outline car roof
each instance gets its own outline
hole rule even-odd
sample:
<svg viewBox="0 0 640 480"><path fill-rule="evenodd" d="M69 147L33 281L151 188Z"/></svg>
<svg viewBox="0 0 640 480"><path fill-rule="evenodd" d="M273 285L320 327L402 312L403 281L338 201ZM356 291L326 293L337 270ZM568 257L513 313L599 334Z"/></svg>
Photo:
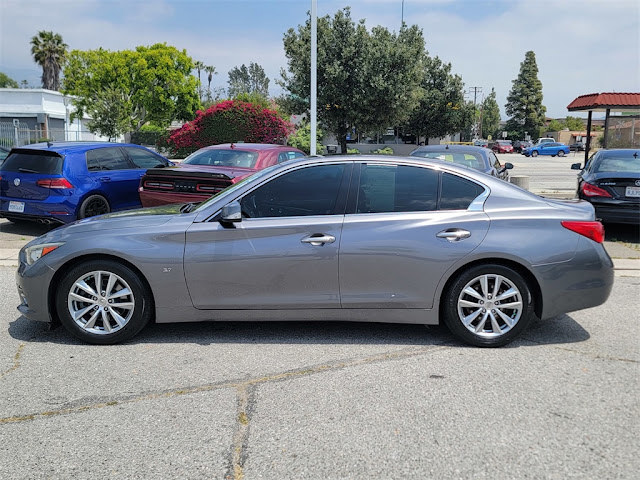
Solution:
<svg viewBox="0 0 640 480"><path fill-rule="evenodd" d="M271 150L285 149L292 150L298 150L297 148L289 146L276 144L247 143L226 143L224 144L220 144L204 147L201 149L227 149L250 150L258 151Z"/></svg>
<svg viewBox="0 0 640 480"><path fill-rule="evenodd" d="M61 154L82 152L96 148L115 147L132 147L145 148L138 145L125 143L105 142L52 142L46 143L39 143L22 146L15 148L22 150L47 150Z"/></svg>
<svg viewBox="0 0 640 480"><path fill-rule="evenodd" d="M463 153L475 153L486 154L492 150L486 148L472 145L456 145L442 144L440 145L429 145L421 146L411 152L411 153L418 152L445 152L447 151Z"/></svg>

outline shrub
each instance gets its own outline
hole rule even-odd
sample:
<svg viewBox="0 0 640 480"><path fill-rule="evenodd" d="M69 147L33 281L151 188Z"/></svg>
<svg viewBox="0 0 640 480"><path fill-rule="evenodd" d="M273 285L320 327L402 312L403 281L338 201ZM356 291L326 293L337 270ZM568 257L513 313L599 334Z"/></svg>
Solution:
<svg viewBox="0 0 640 480"><path fill-rule="evenodd" d="M288 145L299 149L308 154L310 153L311 137L311 127L309 123L302 125L292 134L288 137L287 141ZM318 139L321 139L323 134L321 130L317 128L316 133L316 152L320 155L323 151L323 146Z"/></svg>
<svg viewBox="0 0 640 480"><path fill-rule="evenodd" d="M360 151L358 149L354 148L348 148L347 150L347 154L360 154Z"/></svg>
<svg viewBox="0 0 640 480"><path fill-rule="evenodd" d="M372 154L389 155L393 155L394 153L393 149L389 147L384 147L386 148L377 149L370 152Z"/></svg>
<svg viewBox="0 0 640 480"><path fill-rule="evenodd" d="M280 118L275 111L250 103L238 100L227 100L212 106L204 112L198 111L195 118L170 134L166 142L171 154L175 156L185 156L203 147L216 144L241 142L256 143L281 143L292 130L291 124ZM161 139L159 146L163 143Z"/></svg>

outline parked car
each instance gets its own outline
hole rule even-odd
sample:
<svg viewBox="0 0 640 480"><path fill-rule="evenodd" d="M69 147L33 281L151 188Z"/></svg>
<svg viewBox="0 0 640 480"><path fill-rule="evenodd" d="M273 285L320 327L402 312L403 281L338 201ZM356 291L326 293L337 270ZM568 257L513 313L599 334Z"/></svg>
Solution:
<svg viewBox="0 0 640 480"><path fill-rule="evenodd" d="M22 247L16 279L20 302L18 309L26 318L48 322L57 319L74 335L90 343L110 344L132 338L148 323L238 320L331 320L436 324L442 320L462 341L481 346L501 346L517 338L534 318L544 319L605 303L613 284L613 263L602 245L603 230L590 203L543 198L501 180L450 162L414 157L340 156L325 158L310 157L270 166L199 204L171 205L94 217L55 229Z"/></svg>
<svg viewBox="0 0 640 480"><path fill-rule="evenodd" d="M239 144L223 144L205 147L192 154L174 168L164 169L150 169L141 179L139 189L140 198L143 206L155 206L174 203L199 202L206 200L212 195L240 181L258 171L285 161L305 156L304 152L296 148L287 146L266 144L237 143Z"/></svg>
<svg viewBox="0 0 640 480"><path fill-rule="evenodd" d="M554 138L550 137L540 137L542 138L538 138L534 145L535 146L541 145L545 143L555 143L556 141Z"/></svg>
<svg viewBox="0 0 640 480"><path fill-rule="evenodd" d="M570 145L569 144L570 151L583 151L585 150L585 146L583 142L576 142Z"/></svg>
<svg viewBox="0 0 640 480"><path fill-rule="evenodd" d="M0 167L8 155L10 151L10 149L6 147L0 145Z"/></svg>
<svg viewBox="0 0 640 480"><path fill-rule="evenodd" d="M487 148L489 143L488 140L478 139L479 140L475 140L473 143L474 146Z"/></svg>
<svg viewBox="0 0 640 480"><path fill-rule="evenodd" d="M56 142L35 144L12 149L0 169L0 216L13 221L33 220L46 223L61 224L92 216L141 206L138 194L138 183L148 167L166 167L172 164L167 159L139 145L101 142Z"/></svg>
<svg viewBox="0 0 640 480"><path fill-rule="evenodd" d="M572 164L571 169L579 170L577 193L578 198L589 201L595 208L596 215L604 222L640 225L640 149L617 149L613 150L601 150L592 155L583 169L580 163Z"/></svg>
<svg viewBox="0 0 640 480"><path fill-rule="evenodd" d="M548 142L537 145L535 145L526 149L521 153L527 156L536 157L539 155L545 155L558 156L562 157L570 152L569 146L561 143L553 142Z"/></svg>
<svg viewBox="0 0 640 480"><path fill-rule="evenodd" d="M497 140L489 144L489 148L496 153L513 153L513 146L510 140Z"/></svg>
<svg viewBox="0 0 640 480"><path fill-rule="evenodd" d="M509 181L509 170L513 169L513 164L506 162L503 166L492 151L488 149L479 147L463 145L429 145L422 146L411 152L410 156L440 160L454 163L478 170L487 174Z"/></svg>
<svg viewBox="0 0 640 480"><path fill-rule="evenodd" d="M512 143L514 152L518 153L522 153L523 150L532 146L532 142L524 140L522 141L517 140Z"/></svg>

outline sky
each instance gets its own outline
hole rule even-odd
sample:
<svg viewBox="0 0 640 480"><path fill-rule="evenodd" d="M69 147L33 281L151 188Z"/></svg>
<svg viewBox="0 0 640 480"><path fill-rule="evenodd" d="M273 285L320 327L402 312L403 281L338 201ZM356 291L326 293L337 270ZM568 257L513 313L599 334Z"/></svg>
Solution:
<svg viewBox="0 0 640 480"><path fill-rule="evenodd" d="M495 89L503 118L506 98L528 50L535 52L548 117L563 118L570 114L565 107L579 95L601 92L640 92L640 0L317 0L318 16L330 15L347 6L351 7L352 20L365 19L368 28L380 25L397 32L403 19L409 25L417 25L422 29L429 54L452 64L452 71L462 77L467 92L478 86L477 102ZM133 49L137 46L164 43L183 49L194 59L217 68L211 87L221 89L227 87L228 73L233 67L254 62L261 65L270 79L270 94L283 93L274 81L287 63L283 47L283 33L305 23L311 7L310 0L30 0L0 0L0 71L19 82L26 79L31 87L40 87L41 68L32 60L29 41L41 29L61 34L70 49L88 50L101 47L110 50Z"/></svg>

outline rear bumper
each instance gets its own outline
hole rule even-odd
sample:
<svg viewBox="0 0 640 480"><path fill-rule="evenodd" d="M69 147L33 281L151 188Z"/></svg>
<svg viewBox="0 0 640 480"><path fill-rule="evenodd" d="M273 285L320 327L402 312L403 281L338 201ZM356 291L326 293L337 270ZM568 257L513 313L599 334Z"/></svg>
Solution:
<svg viewBox="0 0 640 480"><path fill-rule="evenodd" d="M543 298L543 306L541 318L545 319L561 314L593 307L603 304L608 298L613 287L614 279L614 264L603 246L581 236L576 254L570 261L533 267L534 272L539 279Z"/></svg>
<svg viewBox="0 0 640 480"><path fill-rule="evenodd" d="M140 190L139 193L141 203L143 207L151 207L165 205L169 204L188 203L192 202L197 203L202 202L209 199L212 195L208 194L193 194L171 193L158 192L154 191Z"/></svg>
<svg viewBox="0 0 640 480"><path fill-rule="evenodd" d="M619 223L640 225L640 204L631 205L622 203L620 204L603 204L593 203L596 213L596 217L600 218L603 223Z"/></svg>
<svg viewBox="0 0 640 480"><path fill-rule="evenodd" d="M59 197L51 196L44 200L26 200L18 199L14 200L24 202L24 212L15 212L9 211L9 206L10 200L5 197L0 199L0 217L11 219L36 221L43 220L65 224L76 220L76 204L67 200L72 197L63 197L66 199L61 202Z"/></svg>

